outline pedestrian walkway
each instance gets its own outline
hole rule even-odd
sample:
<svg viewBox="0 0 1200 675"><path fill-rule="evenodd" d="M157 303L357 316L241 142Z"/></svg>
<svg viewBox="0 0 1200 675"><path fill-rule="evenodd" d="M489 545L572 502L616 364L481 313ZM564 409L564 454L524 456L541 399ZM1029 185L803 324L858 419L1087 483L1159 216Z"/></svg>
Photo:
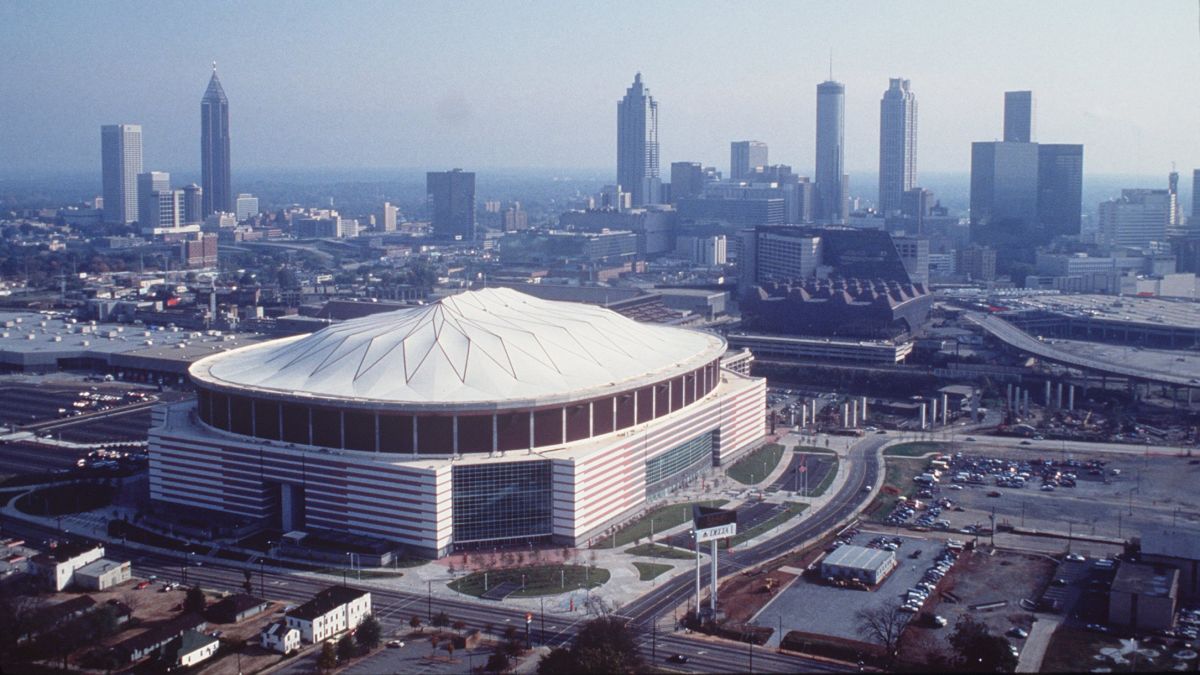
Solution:
<svg viewBox="0 0 1200 675"><path fill-rule="evenodd" d="M1025 642L1024 648L1019 657L1016 672L1021 673L1039 673L1050 641L1061 622L1061 618L1048 616L1039 616L1032 625L1029 635Z"/></svg>

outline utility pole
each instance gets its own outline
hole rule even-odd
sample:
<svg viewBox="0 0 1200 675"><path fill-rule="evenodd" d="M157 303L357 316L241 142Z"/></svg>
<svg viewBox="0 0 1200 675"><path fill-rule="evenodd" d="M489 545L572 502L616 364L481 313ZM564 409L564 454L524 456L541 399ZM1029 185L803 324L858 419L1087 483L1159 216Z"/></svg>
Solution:
<svg viewBox="0 0 1200 675"><path fill-rule="evenodd" d="M432 593L431 595L432 580L427 580L427 605L428 611L429 621L432 625L433 616L432 618Z"/></svg>

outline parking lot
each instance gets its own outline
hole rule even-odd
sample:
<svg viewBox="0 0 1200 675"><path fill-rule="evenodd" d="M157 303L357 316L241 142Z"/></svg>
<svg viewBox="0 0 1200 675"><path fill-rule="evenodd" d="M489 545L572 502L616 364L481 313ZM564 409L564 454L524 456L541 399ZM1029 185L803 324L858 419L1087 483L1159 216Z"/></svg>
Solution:
<svg viewBox="0 0 1200 675"><path fill-rule="evenodd" d="M906 630L901 643L901 659L918 666L934 655L952 653L948 639L960 617L968 616L987 625L991 634L1004 635L1020 650L1026 640L1012 629L1019 629L1027 634L1032 625L1034 616L1032 612L1022 607L1022 600L1035 601L1042 589L1046 588L1055 572L1057 564L1055 560L1047 556L1022 552L977 550L963 555L958 563L944 579L938 594L930 599L923 611L933 616L942 616L946 624L943 628L924 620L914 621Z"/></svg>
<svg viewBox="0 0 1200 675"><path fill-rule="evenodd" d="M899 536L900 543L896 552L898 567L872 592L828 585L814 576L805 575L799 578L764 607L752 621L755 625L777 628L768 645L777 647L780 635L792 630L799 630L853 640L865 640L859 632L857 614L861 610L893 603L903 603L907 592L919 583L945 548L943 540L909 536ZM852 537L851 543L866 546L879 535L864 532ZM782 633L778 630L782 624Z"/></svg>
<svg viewBox="0 0 1200 675"><path fill-rule="evenodd" d="M956 530L989 527L994 513L996 526L1046 530L1073 536L1093 536L1123 540L1151 529L1189 525L1200 526L1200 494L1193 489L1200 476L1200 459L1184 456L1136 455L1125 453L1065 453L1034 445L1020 450L991 448L979 453L970 442L959 442L957 451L948 456L936 482L916 483L917 497L926 507L915 509L911 516L888 524L919 525L936 529ZM930 520L928 506L947 499L951 504ZM924 464L925 474L937 467L931 462Z"/></svg>

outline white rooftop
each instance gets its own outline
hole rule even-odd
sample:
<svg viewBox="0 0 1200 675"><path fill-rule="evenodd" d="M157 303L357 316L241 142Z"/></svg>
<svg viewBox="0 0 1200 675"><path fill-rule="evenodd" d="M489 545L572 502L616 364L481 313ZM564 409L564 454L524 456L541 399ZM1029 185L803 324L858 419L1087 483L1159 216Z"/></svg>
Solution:
<svg viewBox="0 0 1200 675"><path fill-rule="evenodd" d="M202 382L282 395L404 404L417 409L467 405L496 407L575 400L645 385L718 359L725 352L725 339L711 333L637 322L599 306L543 300L506 288L492 288L453 295L430 305L377 314L336 324L308 335L275 340L203 359L191 366L191 376Z"/></svg>

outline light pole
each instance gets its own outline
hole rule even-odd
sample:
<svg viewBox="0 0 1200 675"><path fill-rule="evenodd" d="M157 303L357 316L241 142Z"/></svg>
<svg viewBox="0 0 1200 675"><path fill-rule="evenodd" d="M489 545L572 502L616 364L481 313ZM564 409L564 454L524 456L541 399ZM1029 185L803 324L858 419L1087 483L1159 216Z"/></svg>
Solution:
<svg viewBox="0 0 1200 675"><path fill-rule="evenodd" d="M433 619L432 614L432 594L431 590L432 586L432 580L427 580L427 604L429 619L429 621L431 624Z"/></svg>
<svg viewBox="0 0 1200 675"><path fill-rule="evenodd" d="M347 567L350 563L350 557L351 555L349 551L345 553L347 559L347 563L343 567L343 587L347 587Z"/></svg>

